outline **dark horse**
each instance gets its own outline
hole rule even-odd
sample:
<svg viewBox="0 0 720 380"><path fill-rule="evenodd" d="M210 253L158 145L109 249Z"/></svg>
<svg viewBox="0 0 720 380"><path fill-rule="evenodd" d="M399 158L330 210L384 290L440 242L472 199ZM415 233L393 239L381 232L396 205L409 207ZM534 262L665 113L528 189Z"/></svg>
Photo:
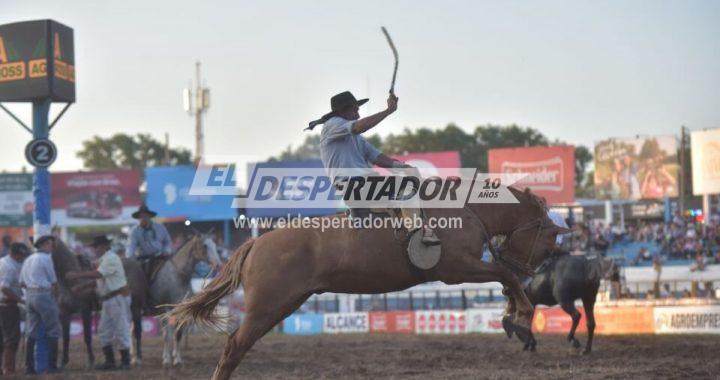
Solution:
<svg viewBox="0 0 720 380"><path fill-rule="evenodd" d="M580 343L575 337L575 332L581 317L575 306L575 300L580 299L582 300L586 318L588 337L583 353L587 354L591 352L595 326L594 307L601 279L611 276L616 267L612 259L598 258L589 259L582 255L571 255L567 252L557 251L555 258L550 260L547 265L537 273L525 290L528 298L534 307L539 304L549 306L560 305L563 310L572 317L572 326L567 339L576 348L580 348ZM532 334L530 339L526 341L524 349L534 351L536 342Z"/></svg>
<svg viewBox="0 0 720 380"><path fill-rule="evenodd" d="M94 363L94 356L92 346L92 312L97 309L98 302L94 292L90 291L77 293L73 291L73 287L80 285L83 280L66 280L65 275L69 272L92 270L91 263L82 257L73 253L63 241L57 239L52 255L54 267L59 286L58 303L63 337L63 349L61 365L64 366L68 364L69 360L70 328L70 321L73 314L79 311L83 325L83 336L87 352L87 365L91 367Z"/></svg>
<svg viewBox="0 0 720 380"><path fill-rule="evenodd" d="M461 209L426 209L427 218L458 218L462 223L460 228L435 229L442 242L442 255L436 267L423 271L410 264L404 243L397 237L392 227L369 229L353 228L345 224L336 228L323 230L319 226L279 228L247 242L238 248L219 274L201 292L177 305L166 317L176 319L178 327L194 321L211 323L215 317L214 310L221 300L242 285L244 289L246 312L242 325L232 333L213 375L213 379L228 379L245 354L257 340L299 307L313 294L326 292L349 293L382 293L401 290L427 281L442 281L448 284L468 282L501 282L513 296L513 305L507 310L519 336L529 332L533 309L517 277L506 265L519 265L531 272L538 267L555 243L556 234L569 231L555 225L547 216L547 209L543 202L531 192L508 188L519 202L515 203L468 203ZM483 245L496 235L508 236L508 249L497 263L482 261ZM343 214L326 218L347 218Z"/></svg>

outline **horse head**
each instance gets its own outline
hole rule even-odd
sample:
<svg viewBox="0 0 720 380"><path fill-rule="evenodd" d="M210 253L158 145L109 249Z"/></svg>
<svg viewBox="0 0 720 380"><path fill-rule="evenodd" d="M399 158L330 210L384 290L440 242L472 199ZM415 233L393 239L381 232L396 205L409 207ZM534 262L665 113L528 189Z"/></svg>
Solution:
<svg viewBox="0 0 720 380"><path fill-rule="evenodd" d="M558 234L571 233L570 229L558 226L549 218L547 206L543 200L526 188L524 191L508 187L518 200L519 204L517 219L518 223L508 234L504 246L505 253L503 257L509 261L510 266L530 276L533 271L552 255L556 246L556 238Z"/></svg>

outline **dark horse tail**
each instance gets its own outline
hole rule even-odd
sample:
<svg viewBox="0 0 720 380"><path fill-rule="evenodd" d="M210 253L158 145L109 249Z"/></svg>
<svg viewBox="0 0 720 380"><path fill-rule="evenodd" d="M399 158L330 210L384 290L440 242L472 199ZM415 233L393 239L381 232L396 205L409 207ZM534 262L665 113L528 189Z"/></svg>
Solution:
<svg viewBox="0 0 720 380"><path fill-rule="evenodd" d="M217 326L221 319L213 312L223 297L229 295L241 286L241 273L243 264L254 243L254 239L251 239L238 248L216 277L211 280L209 284L198 293L176 305L164 317L173 322L179 328L194 323L213 326Z"/></svg>

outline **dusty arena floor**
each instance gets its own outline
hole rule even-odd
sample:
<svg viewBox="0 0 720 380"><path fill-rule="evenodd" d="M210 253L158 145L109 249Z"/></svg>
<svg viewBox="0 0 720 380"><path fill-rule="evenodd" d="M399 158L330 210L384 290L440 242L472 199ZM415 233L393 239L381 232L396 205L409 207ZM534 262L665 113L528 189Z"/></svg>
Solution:
<svg viewBox="0 0 720 380"><path fill-rule="evenodd" d="M235 373L235 377L273 379L306 378L403 378L426 379L489 378L506 379L529 378L539 379L554 378L624 379L635 378L718 378L720 374L720 362L717 355L720 348L720 336L649 336L597 337L593 355L582 356L570 347L561 336L539 336L537 353L523 353L519 342L499 335L426 336L404 335L351 335L296 337L272 334L267 336L252 349ZM98 372L84 370L84 349L79 341L73 341L71 365L62 374L46 377L52 379L200 379L209 378L225 340L222 336L192 335L184 354L185 363L182 367L165 370L161 367L160 356L162 346L159 338L146 341L144 366L126 372ZM99 361L100 350L96 348Z"/></svg>

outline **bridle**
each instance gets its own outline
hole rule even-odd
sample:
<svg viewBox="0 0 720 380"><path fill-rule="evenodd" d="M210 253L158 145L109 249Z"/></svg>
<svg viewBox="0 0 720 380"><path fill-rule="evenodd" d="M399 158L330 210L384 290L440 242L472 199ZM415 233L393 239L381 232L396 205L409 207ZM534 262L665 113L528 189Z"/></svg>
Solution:
<svg viewBox="0 0 720 380"><path fill-rule="evenodd" d="M531 220L513 230L507 235L506 242L509 242L514 235L519 232L532 229L536 229L535 235L531 245L527 261L523 262L512 256L506 255L501 255L491 241L491 237L487 231L485 224L480 217L467 207L463 207L478 223L486 241L494 261L508 267L511 271L522 274L529 277L533 277L537 272L531 265L535 255L535 247L545 224L545 217L541 216Z"/></svg>

